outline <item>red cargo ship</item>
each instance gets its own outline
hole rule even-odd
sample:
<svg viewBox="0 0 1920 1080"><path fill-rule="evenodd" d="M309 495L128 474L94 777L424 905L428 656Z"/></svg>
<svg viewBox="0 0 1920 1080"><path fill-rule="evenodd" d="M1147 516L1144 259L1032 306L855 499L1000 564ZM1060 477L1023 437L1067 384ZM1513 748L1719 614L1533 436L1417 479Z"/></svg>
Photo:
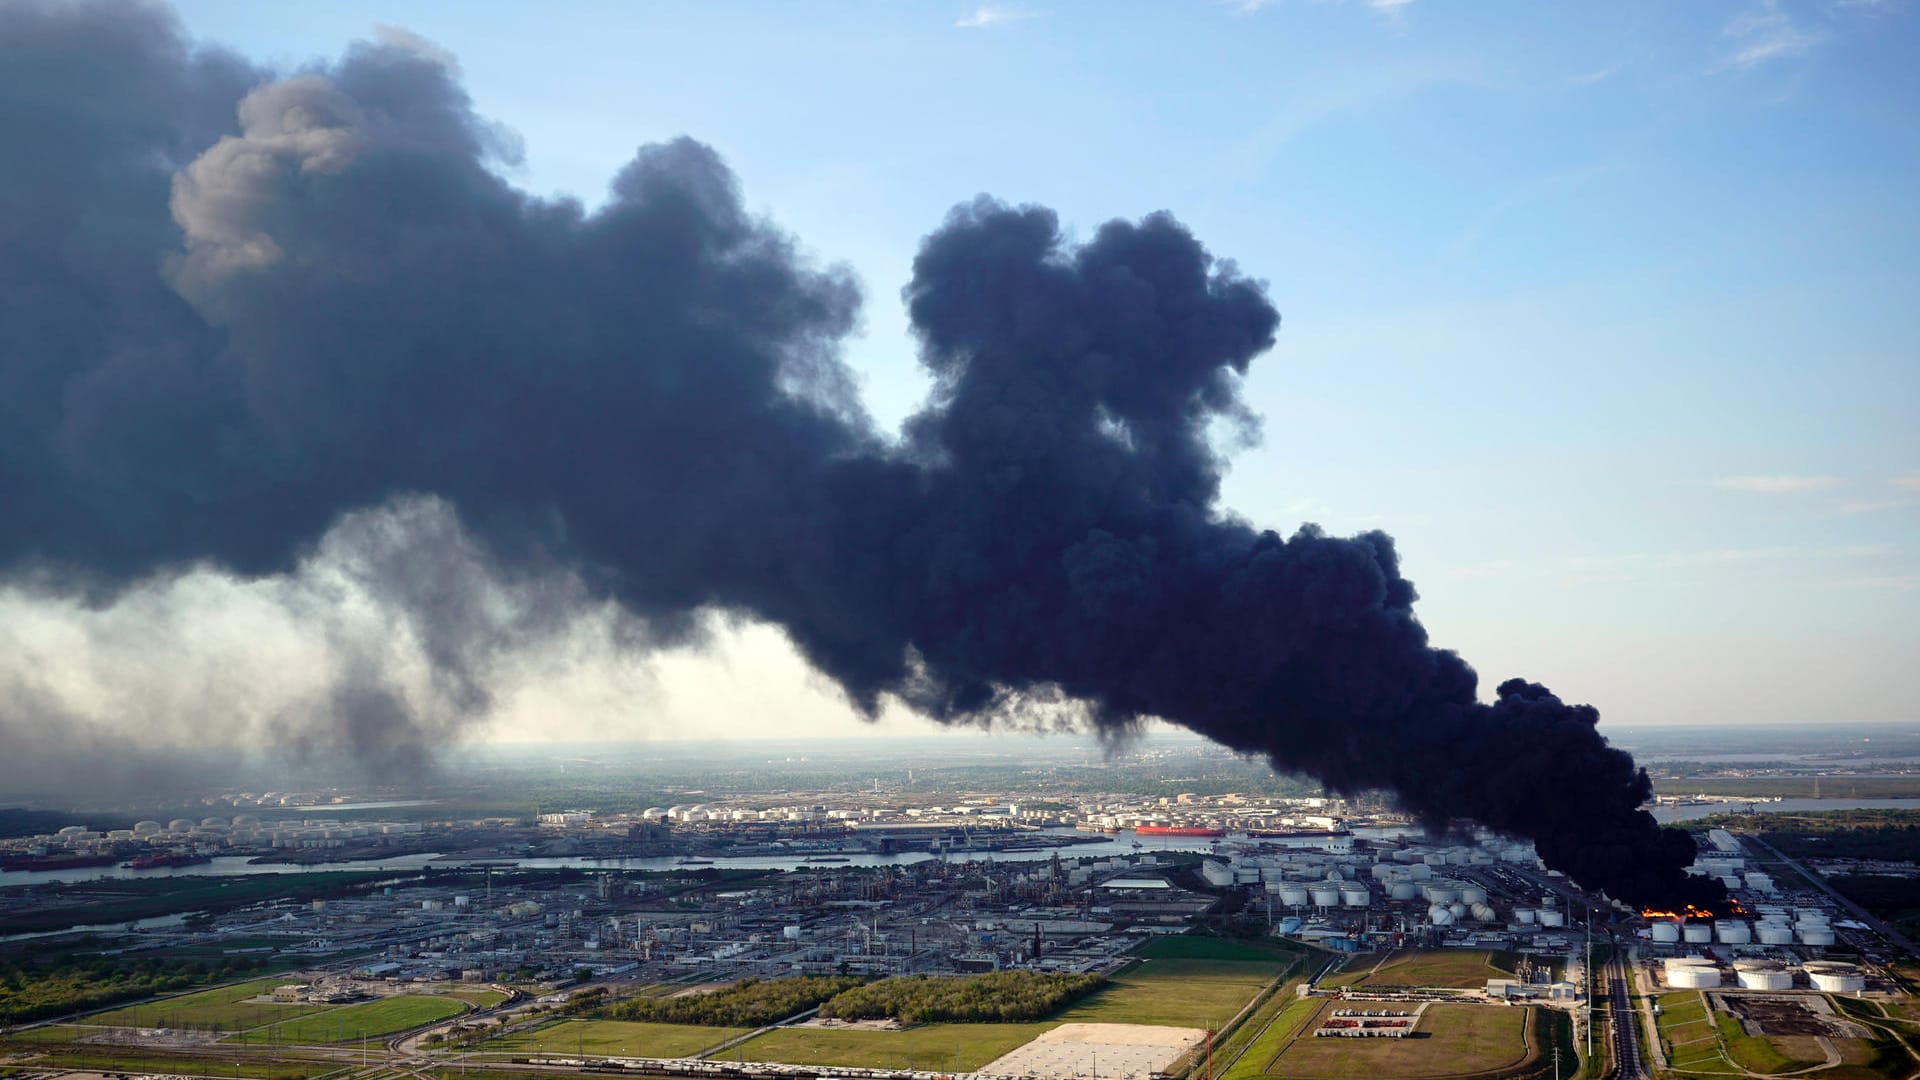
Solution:
<svg viewBox="0 0 1920 1080"><path fill-rule="evenodd" d="M1134 831L1138 836L1163 836L1209 838L1223 838L1227 832L1223 829L1189 826L1137 826Z"/></svg>

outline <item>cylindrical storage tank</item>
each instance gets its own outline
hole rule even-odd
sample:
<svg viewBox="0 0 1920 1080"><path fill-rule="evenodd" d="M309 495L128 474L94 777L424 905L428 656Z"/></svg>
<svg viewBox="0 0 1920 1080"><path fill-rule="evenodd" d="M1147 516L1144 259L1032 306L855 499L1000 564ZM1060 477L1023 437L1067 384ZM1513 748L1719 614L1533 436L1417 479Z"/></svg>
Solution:
<svg viewBox="0 0 1920 1080"><path fill-rule="evenodd" d="M1856 971L1828 970L1808 968L1808 973L1813 987L1818 990L1836 993L1856 993L1864 990L1864 977Z"/></svg>
<svg viewBox="0 0 1920 1080"><path fill-rule="evenodd" d="M1557 909L1543 909L1538 913L1540 924L1545 927L1561 927L1565 925L1565 914Z"/></svg>
<svg viewBox="0 0 1920 1080"><path fill-rule="evenodd" d="M1470 906L1477 904L1485 904L1488 900L1488 894L1483 887L1470 885L1462 887L1460 900Z"/></svg>
<svg viewBox="0 0 1920 1080"><path fill-rule="evenodd" d="M1430 866L1445 866L1447 861L1445 854L1435 853L1425 854L1423 858L1424 864Z"/></svg>
<svg viewBox="0 0 1920 1080"><path fill-rule="evenodd" d="M1831 929L1804 927L1799 931L1800 943L1811 946L1829 946L1835 944L1835 936Z"/></svg>
<svg viewBox="0 0 1920 1080"><path fill-rule="evenodd" d="M1494 921L1496 916L1493 908L1485 903L1475 903L1470 909L1472 916L1476 921L1487 922Z"/></svg>
<svg viewBox="0 0 1920 1080"><path fill-rule="evenodd" d="M802 934L802 928L797 925L788 925L783 928L783 937L788 940L796 940L800 938Z"/></svg>
<svg viewBox="0 0 1920 1080"><path fill-rule="evenodd" d="M1790 945L1793 940L1793 932L1790 928L1783 925L1762 925L1756 929L1757 939L1761 944L1772 945Z"/></svg>
<svg viewBox="0 0 1920 1080"><path fill-rule="evenodd" d="M1476 850L1470 854L1468 862L1472 866L1491 865L1495 860L1492 854L1484 851Z"/></svg>
<svg viewBox="0 0 1920 1080"><path fill-rule="evenodd" d="M1683 934L1684 939L1687 943L1702 944L1711 942L1713 938L1713 929L1710 923L1691 923L1685 926Z"/></svg>
<svg viewBox="0 0 1920 1080"><path fill-rule="evenodd" d="M1343 904L1351 908L1363 908L1369 906L1370 900L1370 891L1363 887L1348 886L1341 888L1340 893Z"/></svg>
<svg viewBox="0 0 1920 1080"><path fill-rule="evenodd" d="M1728 920L1716 923L1715 931L1718 941L1723 944L1746 944L1751 942L1752 938L1751 928L1745 922Z"/></svg>
<svg viewBox="0 0 1920 1080"><path fill-rule="evenodd" d="M1280 899L1283 904L1295 906L1305 906L1309 901L1309 893L1306 887L1293 884L1283 884L1280 890Z"/></svg>
<svg viewBox="0 0 1920 1080"><path fill-rule="evenodd" d="M1454 915L1445 905L1433 904L1428 911L1430 921L1435 925L1440 926L1451 925L1454 921Z"/></svg>
<svg viewBox="0 0 1920 1080"><path fill-rule="evenodd" d="M1537 919L1536 908L1514 908L1513 915L1515 923L1523 925L1531 925L1536 923Z"/></svg>
<svg viewBox="0 0 1920 1080"><path fill-rule="evenodd" d="M1450 884L1430 883L1423 890L1427 899L1432 903L1447 904L1457 901L1461 897L1458 889Z"/></svg>
<svg viewBox="0 0 1920 1080"><path fill-rule="evenodd" d="M1659 943L1676 943L1681 940L1680 926L1674 922L1662 920L1652 924L1651 929L1652 940Z"/></svg>
<svg viewBox="0 0 1920 1080"><path fill-rule="evenodd" d="M1757 968L1753 969L1740 969L1737 973L1739 985L1746 989L1774 991L1787 990L1793 988L1793 979L1791 973L1784 970L1768 968Z"/></svg>
<svg viewBox="0 0 1920 1080"><path fill-rule="evenodd" d="M1431 868L1423 862L1409 867L1407 871L1409 878L1418 881L1430 880L1433 875Z"/></svg>
<svg viewBox="0 0 1920 1080"><path fill-rule="evenodd" d="M1396 868L1387 863L1377 863L1370 870L1371 876L1378 881L1384 881L1396 874Z"/></svg>
<svg viewBox="0 0 1920 1080"><path fill-rule="evenodd" d="M1554 908L1558 907L1559 899L1557 895L1553 894L1545 894L1542 898L1540 906L1544 908Z"/></svg>
<svg viewBox="0 0 1920 1080"><path fill-rule="evenodd" d="M1395 900L1412 900L1418 895L1418 888L1410 881L1396 881L1388 886L1388 892L1390 897Z"/></svg>
<svg viewBox="0 0 1920 1080"><path fill-rule="evenodd" d="M1333 886L1313 886L1308 889L1313 905L1323 907L1329 907L1337 905L1340 901L1340 890Z"/></svg>
<svg viewBox="0 0 1920 1080"><path fill-rule="evenodd" d="M1716 969L1709 967L1684 966L1667 970L1667 978L1670 986L1682 989L1698 989L1715 988L1720 986L1720 973Z"/></svg>

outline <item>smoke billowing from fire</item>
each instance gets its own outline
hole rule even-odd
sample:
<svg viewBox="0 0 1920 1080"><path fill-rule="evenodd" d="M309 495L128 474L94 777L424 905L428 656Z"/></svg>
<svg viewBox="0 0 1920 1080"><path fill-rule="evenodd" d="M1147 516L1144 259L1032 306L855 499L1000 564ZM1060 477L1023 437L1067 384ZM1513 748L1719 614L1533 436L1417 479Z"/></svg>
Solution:
<svg viewBox="0 0 1920 1080"><path fill-rule="evenodd" d="M492 565L533 580L558 568L584 603L610 600L668 640L716 608L773 622L864 711L890 696L943 721L996 718L1069 701L1106 729L1159 716L1347 793L1384 788L1430 823L1462 816L1534 841L1548 863L1628 901L1684 903L1692 844L1643 813L1647 778L1595 733L1595 712L1516 679L1482 705L1468 664L1429 645L1389 536L1274 535L1223 515L1211 423L1252 425L1237 380L1273 341L1280 320L1263 287L1215 259L1170 215L1110 223L1074 246L1049 210L979 199L961 206L925 241L904 294L936 392L895 441L865 420L839 352L861 303L849 274L809 264L782 233L744 212L734 179L711 149L687 139L641 148L598 210L526 196L491 171L513 145L473 113L445 58L402 38L351 47L340 61L280 77L192 44L148 6L25 4L0 12L0 439L0 568L104 598L154 575L203 563L246 578L288 572L341 516L425 495L446 503ZM433 661L456 675L495 640L456 629L480 616L442 589L403 599L435 627ZM343 700L343 740L382 749L450 736L385 703L370 714Z"/></svg>

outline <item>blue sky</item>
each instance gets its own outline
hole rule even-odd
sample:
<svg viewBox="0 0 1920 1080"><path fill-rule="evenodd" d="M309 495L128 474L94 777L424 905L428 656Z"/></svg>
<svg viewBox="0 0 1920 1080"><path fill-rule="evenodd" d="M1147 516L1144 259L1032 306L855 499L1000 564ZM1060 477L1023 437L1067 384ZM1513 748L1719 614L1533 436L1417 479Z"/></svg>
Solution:
<svg viewBox="0 0 1920 1080"><path fill-rule="evenodd" d="M925 391L897 296L918 242L953 204L980 192L1051 205L1084 236L1106 218L1171 209L1213 249L1268 283L1286 322L1246 384L1266 437L1236 457L1225 500L1242 517L1285 531L1308 519L1340 532L1379 527L1396 535L1435 641L1461 650L1490 683L1520 673L1599 706L1609 723L1917 720L1907 677L1920 651L1920 14L1914 0L1599 4L1376 2L976 4L933 3L260 3L192 0L176 5L191 32L287 70L395 25L454 53L478 108L521 136L526 156L512 177L533 193L572 193L592 203L637 145L686 133L717 147L739 173L748 198L822 260L850 263L868 289L865 335L849 348L876 417L895 424ZM685 674L718 702L805 681L766 641L740 639L735 657Z"/></svg>

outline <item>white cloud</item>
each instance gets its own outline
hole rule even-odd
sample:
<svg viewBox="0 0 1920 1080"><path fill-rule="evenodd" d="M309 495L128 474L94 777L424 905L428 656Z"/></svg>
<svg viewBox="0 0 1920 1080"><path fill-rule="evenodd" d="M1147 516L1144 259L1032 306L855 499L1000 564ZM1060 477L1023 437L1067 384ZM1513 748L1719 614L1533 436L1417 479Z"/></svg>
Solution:
<svg viewBox="0 0 1920 1080"><path fill-rule="evenodd" d="M954 24L957 28L974 29L989 29L1038 17L1040 12L1009 8L990 3L981 5L972 12L962 17Z"/></svg>
<svg viewBox="0 0 1920 1080"><path fill-rule="evenodd" d="M1920 471L1912 471L1896 477L1891 480L1892 485L1905 490L1920 491Z"/></svg>
<svg viewBox="0 0 1920 1080"><path fill-rule="evenodd" d="M1567 82L1574 85L1593 85L1608 79L1622 70L1626 64L1622 62L1617 62L1588 72L1568 77Z"/></svg>
<svg viewBox="0 0 1920 1080"><path fill-rule="evenodd" d="M1787 58L1805 52L1821 40L1821 33L1800 27L1774 0L1765 1L1743 12L1728 23L1723 32L1734 44L1734 51L1723 59L1720 67L1747 70L1775 60Z"/></svg>
<svg viewBox="0 0 1920 1080"><path fill-rule="evenodd" d="M1760 494L1800 494L1839 486L1844 482L1836 477L1826 476L1772 475L1737 475L1720 477L1714 481L1715 486L1728 490Z"/></svg>

